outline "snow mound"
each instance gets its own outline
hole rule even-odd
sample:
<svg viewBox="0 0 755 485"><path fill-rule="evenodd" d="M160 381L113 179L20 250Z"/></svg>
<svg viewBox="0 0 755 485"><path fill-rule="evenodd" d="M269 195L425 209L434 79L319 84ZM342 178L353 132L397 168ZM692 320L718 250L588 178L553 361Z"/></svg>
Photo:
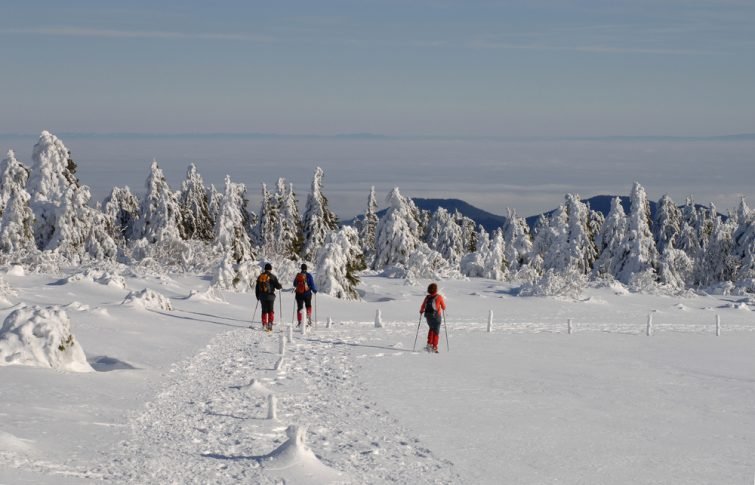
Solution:
<svg viewBox="0 0 755 485"><path fill-rule="evenodd" d="M77 311L89 311L90 309L89 305L83 304L82 303L77 301L74 301L69 304L64 307L64 308Z"/></svg>
<svg viewBox="0 0 755 485"><path fill-rule="evenodd" d="M690 308L681 303L677 303L679 304L674 305L674 308L681 311L688 311L689 309Z"/></svg>
<svg viewBox="0 0 755 485"><path fill-rule="evenodd" d="M239 388L248 392L268 395L272 392L257 380L253 378L247 385L240 386Z"/></svg>
<svg viewBox="0 0 755 485"><path fill-rule="evenodd" d="M65 311L58 306L44 307L33 306L20 308L14 311L6 318L0 331L0 365L23 365L52 368L76 372L89 372L94 371L87 361L83 350L73 336L69 318Z"/></svg>
<svg viewBox="0 0 755 485"><path fill-rule="evenodd" d="M742 301L738 302L732 303L727 304L729 308L746 311L751 311L747 303Z"/></svg>
<svg viewBox="0 0 755 485"><path fill-rule="evenodd" d="M140 291L132 291L123 299L125 300L121 303L125 305L138 306L147 309L151 309L171 311L173 308L169 298L153 290L146 288Z"/></svg>
<svg viewBox="0 0 755 485"><path fill-rule="evenodd" d="M29 443L32 441L19 438L12 434L0 430L0 452L26 452L31 451L32 447Z"/></svg>
<svg viewBox="0 0 755 485"><path fill-rule="evenodd" d="M189 300L202 301L222 303L227 303L218 289L213 286L209 286L207 290L200 292L196 290L191 290L189 295L187 299Z"/></svg>
<svg viewBox="0 0 755 485"><path fill-rule="evenodd" d="M349 483L350 481L345 474L323 464L305 443L306 427L302 426L290 425L286 431L288 440L271 453L260 458L260 464L265 468L284 480L286 484L310 484L315 483L322 484Z"/></svg>
<svg viewBox="0 0 755 485"><path fill-rule="evenodd" d="M126 281L122 276L99 270L87 270L87 271L75 274L63 280L66 283L84 281L96 283L121 289L127 289Z"/></svg>
<svg viewBox="0 0 755 485"><path fill-rule="evenodd" d="M7 271L6 275L19 276L25 276L25 271L23 267L19 265L12 265Z"/></svg>

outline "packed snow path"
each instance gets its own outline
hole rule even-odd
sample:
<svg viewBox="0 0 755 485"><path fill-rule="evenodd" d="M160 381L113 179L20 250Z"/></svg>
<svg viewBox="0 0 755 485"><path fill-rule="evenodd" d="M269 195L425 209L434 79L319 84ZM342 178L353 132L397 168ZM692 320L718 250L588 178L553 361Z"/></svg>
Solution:
<svg viewBox="0 0 755 485"><path fill-rule="evenodd" d="M287 345L279 366L281 333L269 335L257 330L242 329L218 336L202 351L187 362L174 366L168 384L133 422L133 437L124 443L102 475L106 480L133 483L282 483L404 483L456 483L460 481L451 463L437 457L403 429L388 412L367 399L352 367L349 347L360 344L343 332L325 330L309 335L294 334L293 342ZM300 463L290 459L277 462L268 455L287 440L286 429L291 424L307 426L306 443L320 460ZM270 394L277 400L276 419L270 419Z"/></svg>

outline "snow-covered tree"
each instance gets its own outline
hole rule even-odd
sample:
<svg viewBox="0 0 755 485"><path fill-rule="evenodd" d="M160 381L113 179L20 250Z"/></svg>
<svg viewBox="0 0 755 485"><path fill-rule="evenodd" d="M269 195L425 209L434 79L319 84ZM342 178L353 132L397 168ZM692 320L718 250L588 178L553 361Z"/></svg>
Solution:
<svg viewBox="0 0 755 485"><path fill-rule="evenodd" d="M617 265L617 279L626 284L641 284L655 280L658 264L658 254L650 228L650 214L649 205L645 190L639 183L635 182L630 195L630 213L628 219L628 229L623 242L623 253Z"/></svg>
<svg viewBox="0 0 755 485"><path fill-rule="evenodd" d="M596 246L599 257L593 265L593 274L600 277L615 277L618 273L620 262L623 258L624 249L623 245L628 227L628 221L619 197L615 197L611 202L611 207L602 227L596 238Z"/></svg>
<svg viewBox="0 0 755 485"><path fill-rule="evenodd" d="M462 238L464 242L464 253L476 251L477 247L477 237L478 235L476 222L472 219L463 215L456 209L454 216L455 220L462 230Z"/></svg>
<svg viewBox="0 0 755 485"><path fill-rule="evenodd" d="M287 184L284 178L278 178L277 189L275 199L278 206L278 223L275 229L276 252L280 257L296 260L301 249L303 238L297 198L292 184Z"/></svg>
<svg viewBox="0 0 755 485"><path fill-rule="evenodd" d="M384 217L380 219L377 227L375 257L372 264L372 268L378 270L393 265L406 263L409 255L420 243L421 227L419 220L419 211L413 201L401 195L397 186L388 195L386 201L388 208Z"/></svg>
<svg viewBox="0 0 755 485"><path fill-rule="evenodd" d="M139 217L140 204L138 198L133 194L128 186L122 188L118 187L114 187L109 195L104 201L105 224L108 232L114 240L121 243L131 241L134 237L134 228Z"/></svg>
<svg viewBox="0 0 755 485"><path fill-rule="evenodd" d="M553 212L548 219L548 226L546 230L550 234L544 238L551 242L545 249L543 256L543 269L547 271L551 269L557 272L565 271L568 267L569 259L568 234L568 216L566 207L562 205ZM538 240L538 246L543 245L543 239ZM538 232L538 236L543 236L542 232Z"/></svg>
<svg viewBox="0 0 755 485"><path fill-rule="evenodd" d="M213 233L214 221L211 216L209 208L209 202L207 190L204 185L204 181L193 163L188 166L186 177L181 186L179 201L182 213L180 229L183 239L194 239L208 241L213 240Z"/></svg>
<svg viewBox="0 0 755 485"><path fill-rule="evenodd" d="M668 195L663 195L659 202L653 226L654 232L654 238L659 254L663 254L668 246L676 247L678 244L678 239L682 229L682 214Z"/></svg>
<svg viewBox="0 0 755 485"><path fill-rule="evenodd" d="M502 229L497 229L493 234L492 238L482 226L479 226L476 240L477 242L477 250L464 255L460 263L461 273L466 276L471 277L478 277L499 280L504 280L508 272L507 263L505 256L505 243Z"/></svg>
<svg viewBox="0 0 755 485"><path fill-rule="evenodd" d="M506 249L505 258L507 260L509 270L513 273L529 263L532 250L532 242L529 227L525 219L517 215L515 210L509 208L507 211L507 218L503 227L503 231Z"/></svg>
<svg viewBox="0 0 755 485"><path fill-rule="evenodd" d="M255 258L250 239L247 231L248 223L248 215L246 215L245 185L231 182L230 177L226 175L225 182L225 190L223 200L214 230L214 243L217 252L223 255L229 256L237 263Z"/></svg>
<svg viewBox="0 0 755 485"><path fill-rule="evenodd" d="M581 202L579 196L574 194L566 194L565 205L568 225L567 234L567 249L568 255L566 263L566 271L574 271L581 274L588 274L591 270L594 262L597 256L597 251L590 225L590 210L585 204Z"/></svg>
<svg viewBox="0 0 755 485"><path fill-rule="evenodd" d="M11 195L11 190L18 190L19 187L26 188L30 170L17 160L13 150L9 150L5 158L0 163L0 215L1 215Z"/></svg>
<svg viewBox="0 0 755 485"><path fill-rule="evenodd" d="M364 219L361 223L360 228L360 238L365 258L369 260L374 257L376 238L377 226L379 219L377 213L378 207L375 192L375 187L372 185L368 199Z"/></svg>
<svg viewBox="0 0 755 485"><path fill-rule="evenodd" d="M171 190L157 162L153 160L150 169L150 173L146 181L146 193L141 203L140 215L135 228L135 236L146 239L149 244L165 239L180 239L181 210L176 193Z"/></svg>
<svg viewBox="0 0 755 485"><path fill-rule="evenodd" d="M452 216L445 208L439 207L431 216L426 229L425 241L430 248L438 252L447 260L450 265L457 266L465 252L465 246L463 238L462 228L456 222Z"/></svg>
<svg viewBox="0 0 755 485"><path fill-rule="evenodd" d="M735 277L738 284L755 293L755 211L750 210L742 197L737 210L737 228L732 236L733 242L732 254L737 258L737 269Z"/></svg>
<svg viewBox="0 0 755 485"><path fill-rule="evenodd" d="M29 205L31 198L23 186L9 179L4 188L8 193L8 198L0 222L0 251L10 258L27 255L36 251L36 246L33 229L34 216Z"/></svg>
<svg viewBox="0 0 755 485"><path fill-rule="evenodd" d="M211 221L213 221L213 226L219 215L222 204L223 197L223 193L217 191L214 185L211 184L209 189L207 191L208 207L208 211ZM213 231L214 234L214 228Z"/></svg>
<svg viewBox="0 0 755 485"><path fill-rule="evenodd" d="M261 201L259 219L255 231L256 238L262 252L268 259L274 258L277 254L276 247L276 230L279 224L279 208L274 194L269 191L266 184L262 183Z"/></svg>
<svg viewBox="0 0 755 485"><path fill-rule="evenodd" d="M711 233L705 245L705 249L699 260L699 271L697 279L698 284L705 286L726 281L734 281L739 263L738 259L733 253L734 245L733 234L736 229L736 222L732 221L724 222L717 213L715 205L711 204L710 211L713 215Z"/></svg>
<svg viewBox="0 0 755 485"><path fill-rule="evenodd" d="M337 231L329 232L322 247L318 250L316 258L316 283L320 292L343 299L354 300L360 299L356 289L359 282L358 272L366 268L363 256L358 233L354 227L346 226Z"/></svg>
<svg viewBox="0 0 755 485"><path fill-rule="evenodd" d="M61 231L80 239L78 235L88 229L86 225L90 222L86 219L72 219L68 221L73 226L63 228L59 219L61 213L60 208L63 204L73 204L72 200L66 200L67 197L79 197L75 190L79 188L79 182L75 175L76 165L70 157L70 152L59 139L47 131L43 131L34 147L32 157L32 167L28 182L27 190L32 198L30 205L34 215L34 231L37 247L42 250L51 250L58 246L49 244L54 237L57 245L63 240L60 236ZM69 188L75 189L69 192Z"/></svg>
<svg viewBox="0 0 755 485"><path fill-rule="evenodd" d="M321 167L317 167L315 171L311 187L311 191L308 197L302 220L303 240L302 252L301 255L304 260L311 260L315 255L318 248L322 246L328 233L338 228L338 220L336 215L328 208L328 201L322 191L323 183L322 181L324 172Z"/></svg>

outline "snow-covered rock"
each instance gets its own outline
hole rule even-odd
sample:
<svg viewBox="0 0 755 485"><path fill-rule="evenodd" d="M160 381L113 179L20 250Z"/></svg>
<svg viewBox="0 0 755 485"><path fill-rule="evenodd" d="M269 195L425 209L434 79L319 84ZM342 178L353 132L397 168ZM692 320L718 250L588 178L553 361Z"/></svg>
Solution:
<svg viewBox="0 0 755 485"><path fill-rule="evenodd" d="M44 307L33 306L20 308L14 311L6 318L0 331L0 365L22 365L53 368L77 372L89 372L94 371L87 361L83 350L72 334L70 321L65 311L58 306Z"/></svg>
<svg viewBox="0 0 755 485"><path fill-rule="evenodd" d="M189 295L187 299L191 300L223 303L227 303L226 302L219 290L215 286L210 286L204 291L191 290Z"/></svg>
<svg viewBox="0 0 755 485"><path fill-rule="evenodd" d="M130 292L124 299L122 303L125 305L136 306L148 309L171 311L173 308L169 298L153 290L145 288L144 290Z"/></svg>
<svg viewBox="0 0 755 485"><path fill-rule="evenodd" d="M67 283L84 281L85 282L91 282L122 289L127 289L127 285L124 277L120 275L98 270L86 270L86 271L74 274L64 279L63 282Z"/></svg>

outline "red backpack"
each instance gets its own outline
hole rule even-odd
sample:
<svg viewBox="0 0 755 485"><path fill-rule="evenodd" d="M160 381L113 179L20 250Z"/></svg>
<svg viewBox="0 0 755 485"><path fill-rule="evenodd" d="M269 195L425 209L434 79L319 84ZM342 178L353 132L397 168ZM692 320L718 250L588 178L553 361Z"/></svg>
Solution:
<svg viewBox="0 0 755 485"><path fill-rule="evenodd" d="M301 294L305 293L309 291L309 287L307 283L307 277L305 273L299 273L295 278L295 290L297 294Z"/></svg>

